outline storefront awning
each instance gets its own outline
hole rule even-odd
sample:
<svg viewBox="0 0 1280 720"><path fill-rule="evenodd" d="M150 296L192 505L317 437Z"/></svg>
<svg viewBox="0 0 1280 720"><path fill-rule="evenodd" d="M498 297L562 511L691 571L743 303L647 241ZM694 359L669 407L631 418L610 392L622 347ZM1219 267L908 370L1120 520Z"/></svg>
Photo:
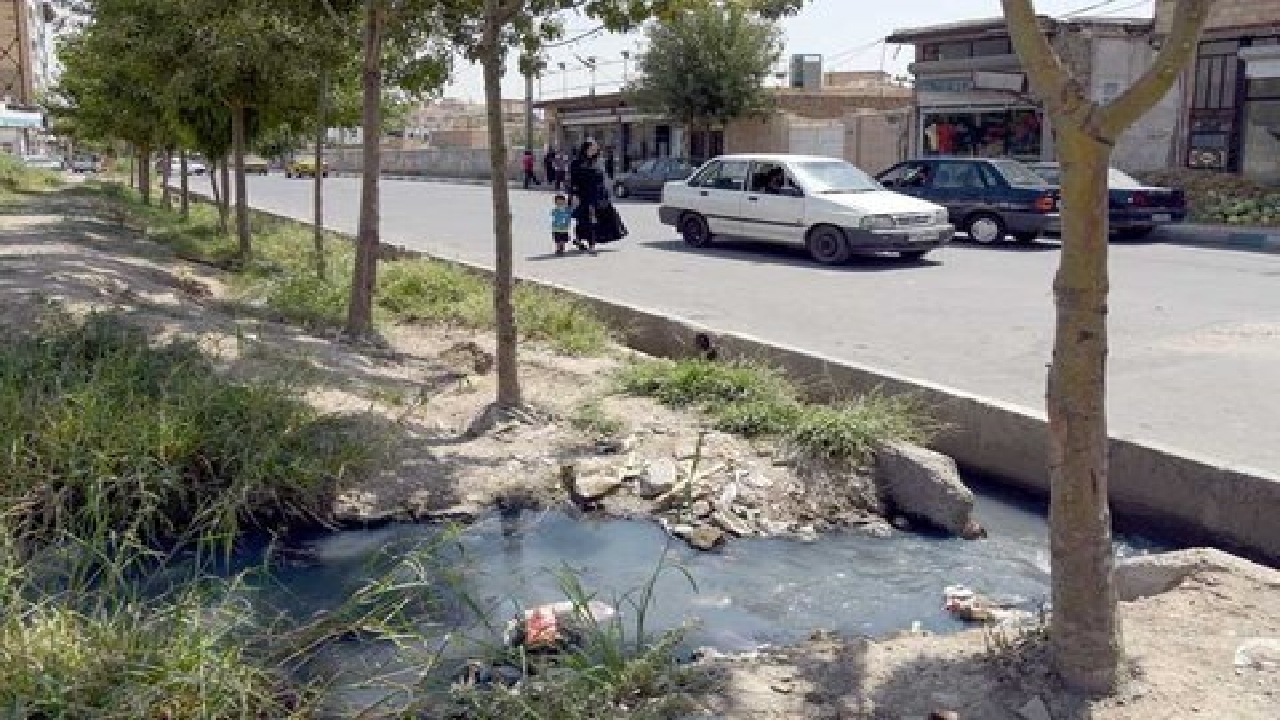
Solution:
<svg viewBox="0 0 1280 720"><path fill-rule="evenodd" d="M1246 77L1250 79L1269 79L1280 78L1280 46L1255 46L1240 48L1239 57L1246 62Z"/></svg>

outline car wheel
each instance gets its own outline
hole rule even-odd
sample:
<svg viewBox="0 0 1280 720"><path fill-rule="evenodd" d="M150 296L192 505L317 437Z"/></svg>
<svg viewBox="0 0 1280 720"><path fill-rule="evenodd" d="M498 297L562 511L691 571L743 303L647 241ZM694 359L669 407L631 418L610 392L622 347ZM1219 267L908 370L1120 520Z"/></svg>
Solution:
<svg viewBox="0 0 1280 720"><path fill-rule="evenodd" d="M1039 233L1015 233L1014 238L1018 243L1027 244L1031 243L1037 240L1039 236Z"/></svg>
<svg viewBox="0 0 1280 720"><path fill-rule="evenodd" d="M700 214L691 213L684 216L680 223L680 231L685 243L691 247L700 248L707 247L713 239L708 223Z"/></svg>
<svg viewBox="0 0 1280 720"><path fill-rule="evenodd" d="M900 252L899 255L903 260L918 261L923 260L933 249L926 249L924 250L917 250Z"/></svg>
<svg viewBox="0 0 1280 720"><path fill-rule="evenodd" d="M844 232L838 228L831 226L819 226L810 231L806 241L807 249L814 260L825 265L838 265L848 262L852 255L852 250Z"/></svg>
<svg viewBox="0 0 1280 720"><path fill-rule="evenodd" d="M978 213L968 218L965 224L965 231L973 241L979 244L988 245L1001 241L1005 238L1007 231L1004 221L998 215L987 213Z"/></svg>

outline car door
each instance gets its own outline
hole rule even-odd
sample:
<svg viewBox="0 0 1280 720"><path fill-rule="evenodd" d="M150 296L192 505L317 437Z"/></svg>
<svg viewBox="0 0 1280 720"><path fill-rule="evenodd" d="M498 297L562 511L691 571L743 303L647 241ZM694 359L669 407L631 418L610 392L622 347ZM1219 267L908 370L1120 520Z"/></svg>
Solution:
<svg viewBox="0 0 1280 720"><path fill-rule="evenodd" d="M928 181L922 198L946 207L952 223L958 223L973 212L987 206L989 200L988 195L990 190L985 173L977 162L957 160L958 161L937 161Z"/></svg>
<svg viewBox="0 0 1280 720"><path fill-rule="evenodd" d="M705 217L713 234L740 236L745 234L741 219L747 177L750 169L750 162L745 160L723 160L711 163L690 182L694 197L694 209Z"/></svg>
<svg viewBox="0 0 1280 720"><path fill-rule="evenodd" d="M782 164L773 162L755 162L752 167L742 212L744 229L752 237L792 243L803 243L805 232L805 200L793 178ZM767 178L772 171L785 173L785 179L780 189L772 190L767 187Z"/></svg>
<svg viewBox="0 0 1280 720"><path fill-rule="evenodd" d="M631 192L638 195L645 194L660 194L663 185L655 176L655 168L660 160L647 160L636 167L627 181Z"/></svg>
<svg viewBox="0 0 1280 720"><path fill-rule="evenodd" d="M669 177L669 169L671 161L668 159L659 159L651 163L644 174L640 179L643 194L660 192L661 187L670 179L677 179Z"/></svg>

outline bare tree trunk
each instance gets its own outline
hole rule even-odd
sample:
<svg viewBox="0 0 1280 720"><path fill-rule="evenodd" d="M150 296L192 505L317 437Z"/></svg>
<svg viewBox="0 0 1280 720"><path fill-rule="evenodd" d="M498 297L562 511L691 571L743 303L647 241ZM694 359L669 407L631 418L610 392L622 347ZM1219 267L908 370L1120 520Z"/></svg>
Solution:
<svg viewBox="0 0 1280 720"><path fill-rule="evenodd" d="M1057 319L1053 356L1048 381L1047 404L1050 434L1052 597L1051 638L1058 672L1072 687L1108 691L1114 688L1123 654L1113 581L1113 552L1108 495L1108 439L1105 406L1107 340L1108 248L1108 206L1107 169L1111 148L1076 128L1059 127L1057 137L1060 157L1069 171L1063 173L1063 242L1054 290Z"/></svg>
<svg viewBox="0 0 1280 720"><path fill-rule="evenodd" d="M188 154L186 149L181 149L179 154L180 162L179 170L181 175L179 180L180 184L180 215L183 220L189 220L190 216L189 173Z"/></svg>
<svg viewBox="0 0 1280 720"><path fill-rule="evenodd" d="M224 156L219 161L215 161L215 166L220 174L223 189L219 211L219 223L222 234L229 233L229 221L232 189L228 158Z"/></svg>
<svg viewBox="0 0 1280 720"><path fill-rule="evenodd" d="M129 170L128 168L129 184L129 188L136 188L138 179L136 166L134 166L137 150L126 146L128 149L127 155L129 159Z"/></svg>
<svg viewBox="0 0 1280 720"><path fill-rule="evenodd" d="M141 146L138 151L138 159L139 163L138 172L138 177L139 187L143 203L148 206L152 204L151 161L152 154L150 146Z"/></svg>
<svg viewBox="0 0 1280 720"><path fill-rule="evenodd" d="M327 127L327 109L329 92L327 71L321 70L319 88L315 142L315 153L314 198L313 241L315 257L315 267L318 279L325 279L327 274L324 229L324 157L323 150Z"/></svg>
<svg viewBox="0 0 1280 720"><path fill-rule="evenodd" d="M234 164L234 185L236 230L238 241L238 253L241 260L249 260L252 255L252 245L250 223L250 211L247 195L247 186L244 165L246 147L246 108L242 102L233 102L231 107L232 131L232 153Z"/></svg>
<svg viewBox="0 0 1280 720"><path fill-rule="evenodd" d="M172 149L166 148L162 159L163 165L161 169L162 191L162 204L168 210L173 210L173 202L172 191L170 186L172 165L171 161L172 157Z"/></svg>
<svg viewBox="0 0 1280 720"><path fill-rule="evenodd" d="M522 404L522 394L518 375L517 330L513 299L513 273L512 218L507 170L508 151L503 124L501 86L505 49L501 43L502 20L498 0L486 0L482 43L484 47L482 59L491 166L491 187L495 244L495 272L493 288L497 343L497 393L496 404L499 409L515 408Z"/></svg>
<svg viewBox="0 0 1280 720"><path fill-rule="evenodd" d="M217 160L212 158L209 160L210 164L206 171L211 185L214 205L218 215L218 225L217 229L220 234L225 234L227 230L226 225L225 218L222 213L223 204L222 198L225 193L225 188L221 187L219 180L219 164Z"/></svg>
<svg viewBox="0 0 1280 720"><path fill-rule="evenodd" d="M376 267L380 242L379 231L380 219L379 196L382 69L382 38L385 13L382 0L365 0L366 6L363 46L363 156L361 201L355 262L346 332L353 337L361 337L372 331L372 309L376 278ZM317 167L316 172L321 174L321 168Z"/></svg>

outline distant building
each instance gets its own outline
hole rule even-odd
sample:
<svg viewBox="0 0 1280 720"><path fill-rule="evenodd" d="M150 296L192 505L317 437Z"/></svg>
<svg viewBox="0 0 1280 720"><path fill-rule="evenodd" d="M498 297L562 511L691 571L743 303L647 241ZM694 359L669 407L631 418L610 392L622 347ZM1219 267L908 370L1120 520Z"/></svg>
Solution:
<svg viewBox="0 0 1280 720"><path fill-rule="evenodd" d="M1179 141L1179 164L1191 168L1238 172L1269 182L1280 182L1280 0L1219 0L1212 4L1207 27L1194 62L1183 78L1183 102L1185 109ZM1156 8L1157 36L1165 39L1173 23L1174 0L1158 0Z"/></svg>
<svg viewBox="0 0 1280 720"><path fill-rule="evenodd" d="M396 149L485 149L489 147L486 107L484 103L452 98L443 98L422 103L409 111L402 128L388 132L383 144ZM521 100L503 100L503 120L507 141L510 146L523 148L525 127L525 102ZM361 144L362 133L359 128L330 130L329 140L333 145L352 146ZM544 143L536 131L542 126L535 118L535 147L541 147Z"/></svg>
<svg viewBox="0 0 1280 720"><path fill-rule="evenodd" d="M33 151L41 142L44 123L43 114L36 105L42 94L53 82L52 26L55 16L52 3L39 0L0 0L0 101L4 102L0 115L0 146L11 152L22 153Z"/></svg>
<svg viewBox="0 0 1280 720"><path fill-rule="evenodd" d="M990 18L896 31L886 42L914 45L917 58L910 68L915 78L915 113L910 152L915 155L941 154L1012 157L1030 161L1056 159L1052 129L1038 99L1030 93L1024 69L1013 48L1004 18ZM1094 101L1105 103L1117 97L1151 66L1156 53L1154 20L1142 18L1072 17L1061 19L1042 16L1039 24L1063 60ZM1112 157L1114 165L1131 171L1166 168L1174 157L1179 119L1179 92L1173 92L1120 138Z"/></svg>
<svg viewBox="0 0 1280 720"><path fill-rule="evenodd" d="M760 117L746 117L734 120L723 127L692 131L673 119L634 108L621 92L546 100L534 106L545 111L548 135L553 146L571 151L589 137L615 153L623 170L647 159L680 155L685 147L694 163L725 153L746 152L808 152L839 157L848 157L850 148L860 144L856 137L851 144L846 136L846 119L877 113L899 113L911 104L912 90L893 82L888 75L877 73L827 73L820 88L770 88L774 101L774 109Z"/></svg>

